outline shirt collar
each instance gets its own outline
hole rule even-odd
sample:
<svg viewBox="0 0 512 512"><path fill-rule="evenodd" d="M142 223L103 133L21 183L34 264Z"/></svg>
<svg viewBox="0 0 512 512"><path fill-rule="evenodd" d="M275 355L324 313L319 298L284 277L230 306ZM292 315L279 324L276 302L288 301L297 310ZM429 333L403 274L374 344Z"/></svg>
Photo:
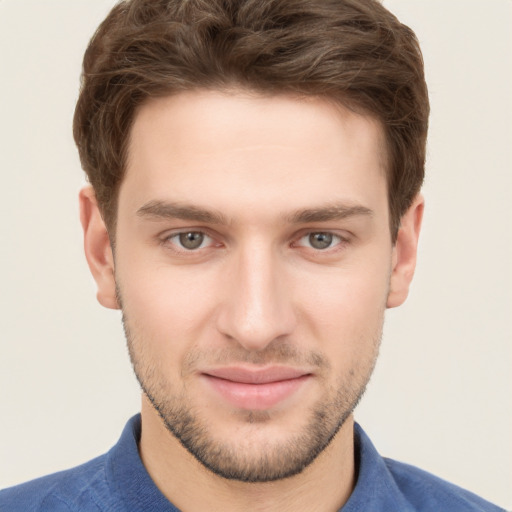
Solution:
<svg viewBox="0 0 512 512"><path fill-rule="evenodd" d="M364 510L375 512L386 512L390 510L406 511L411 509L411 505L407 502L386 465L385 461L379 454L371 441L359 424L355 423L354 428L354 434L356 466L358 472L356 485L351 496L339 512L354 512Z"/></svg>
<svg viewBox="0 0 512 512"><path fill-rule="evenodd" d="M180 512L165 497L156 486L147 472L139 456L138 448L141 432L141 419L139 414L130 419L124 429L119 441L110 451L107 456L106 472L109 485L130 512L144 512L148 510L155 512ZM410 506L397 486L383 459L378 453L370 440L361 427L356 423L354 429L355 454L357 474L357 483L350 497L339 512L354 512L364 510L370 510L374 512L383 512L391 510L408 510Z"/></svg>

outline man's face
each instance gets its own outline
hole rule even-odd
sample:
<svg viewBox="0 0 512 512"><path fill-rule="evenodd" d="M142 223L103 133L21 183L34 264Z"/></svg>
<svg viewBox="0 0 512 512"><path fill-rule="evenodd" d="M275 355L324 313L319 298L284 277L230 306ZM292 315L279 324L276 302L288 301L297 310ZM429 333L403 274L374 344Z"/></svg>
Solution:
<svg viewBox="0 0 512 512"><path fill-rule="evenodd" d="M224 477L250 481L269 481L298 473L324 449L356 405L367 384L377 356L392 269L393 249L390 237L382 136L378 122L320 100L257 96L246 93L191 92L151 101L139 110L132 132L126 176L120 188L115 251L115 278L133 364L142 387L167 427L203 464Z"/></svg>

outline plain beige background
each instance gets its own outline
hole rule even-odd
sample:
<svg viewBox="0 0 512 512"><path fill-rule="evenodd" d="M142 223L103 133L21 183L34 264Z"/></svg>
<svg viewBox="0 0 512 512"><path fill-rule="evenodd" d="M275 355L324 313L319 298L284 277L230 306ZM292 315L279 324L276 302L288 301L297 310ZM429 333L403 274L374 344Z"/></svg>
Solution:
<svg viewBox="0 0 512 512"><path fill-rule="evenodd" d="M423 48L432 104L432 112L425 191L427 208L416 279L408 303L388 315L381 358L367 394L356 415L383 455L412 463L463 486L507 508L512 508L512 359L511 355L512 277L512 4L511 0L387 0L385 4L416 31ZM70 129L83 51L92 32L114 2L110 0L0 0L0 327L0 487L81 463L107 450L116 441L127 418L139 410L139 393L128 362L118 313L102 309L95 301L95 289L82 253L76 196L83 180Z"/></svg>

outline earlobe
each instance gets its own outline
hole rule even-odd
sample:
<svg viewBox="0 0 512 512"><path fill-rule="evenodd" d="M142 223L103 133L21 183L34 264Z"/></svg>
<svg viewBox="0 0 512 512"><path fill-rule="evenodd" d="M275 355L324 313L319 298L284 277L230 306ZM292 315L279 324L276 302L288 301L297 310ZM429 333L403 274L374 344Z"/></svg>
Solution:
<svg viewBox="0 0 512 512"><path fill-rule="evenodd" d="M79 194L80 212L80 218L84 234L84 248L86 257L89 267L97 285L97 300L105 307L113 309L120 309L116 297L116 290L114 270L114 260L108 232L100 212L92 187L88 186L82 189Z"/></svg>
<svg viewBox="0 0 512 512"><path fill-rule="evenodd" d="M419 235L422 221L424 206L424 200L422 196L418 195L402 218L400 227L395 245L393 251L393 263L390 281L390 287L387 302L387 307L391 308L399 306L406 300L411 282L414 274L416 263Z"/></svg>

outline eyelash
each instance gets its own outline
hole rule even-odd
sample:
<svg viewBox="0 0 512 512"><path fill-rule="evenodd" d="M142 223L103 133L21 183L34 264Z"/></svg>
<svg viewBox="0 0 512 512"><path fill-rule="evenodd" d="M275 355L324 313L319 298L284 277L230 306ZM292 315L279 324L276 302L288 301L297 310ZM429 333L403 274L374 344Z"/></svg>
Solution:
<svg viewBox="0 0 512 512"><path fill-rule="evenodd" d="M202 250L212 246L222 247L222 243L215 243L214 237L205 230L197 229L192 229L175 232L167 235L161 241L161 245L167 246L171 246L172 250L180 254L189 254L198 253ZM289 245L292 247L303 247L313 251L318 254L329 254L345 247L350 242L349 238L328 230L323 231L320 230L316 231L307 231L297 238ZM323 249L316 248L299 243L305 239L310 239L314 235L326 235L332 237L334 243ZM199 234L210 240L208 244L204 245L205 240L196 248L184 248L179 240L182 235ZM178 241L173 243L173 239Z"/></svg>
<svg viewBox="0 0 512 512"><path fill-rule="evenodd" d="M295 245L306 247L320 253L325 252L329 252L334 250L340 246L344 246L348 242L347 238L335 233L328 231L309 231L309 232L300 237L296 243L295 241ZM309 239L309 242L311 242L311 237L315 235L321 235L333 238L332 239L333 245L330 245L322 249L313 247L300 244L299 242L305 239ZM335 239L338 242L334 243Z"/></svg>
<svg viewBox="0 0 512 512"><path fill-rule="evenodd" d="M215 239L206 232L206 231L198 229L196 230L191 229L172 233L166 236L162 239L161 243L166 246L170 244L175 252L181 253L190 254L206 248L211 245L214 240ZM192 234L198 234L203 235L206 239L210 239L211 241L207 246L203 246L204 240L199 247L192 249L187 248L180 245L179 238L184 235L189 235ZM173 238L179 241L177 242L173 242Z"/></svg>

